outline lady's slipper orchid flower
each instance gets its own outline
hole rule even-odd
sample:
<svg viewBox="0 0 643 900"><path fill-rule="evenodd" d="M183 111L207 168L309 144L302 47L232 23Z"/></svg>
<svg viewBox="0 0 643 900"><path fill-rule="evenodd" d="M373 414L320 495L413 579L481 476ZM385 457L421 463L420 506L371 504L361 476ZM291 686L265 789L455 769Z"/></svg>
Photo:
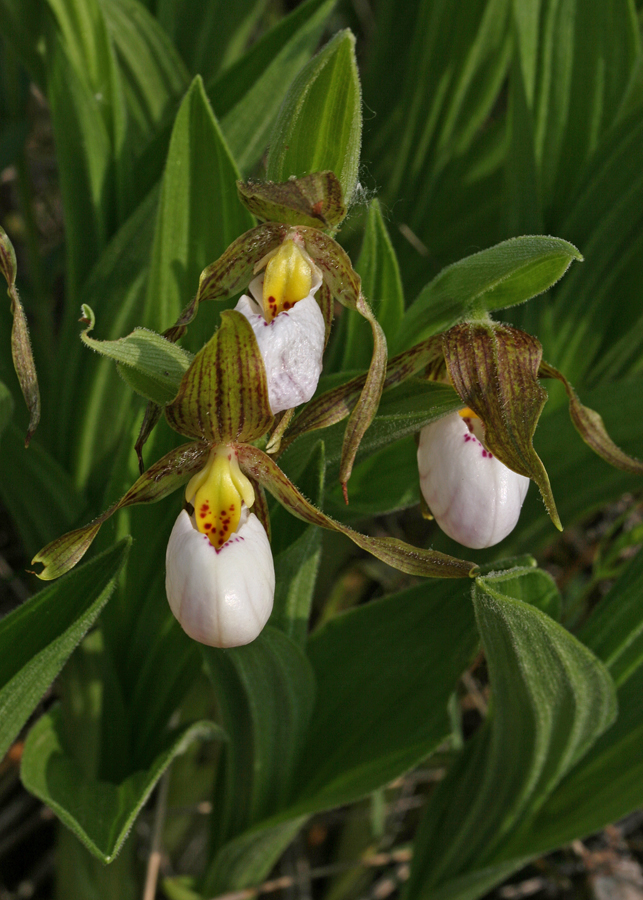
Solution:
<svg viewBox="0 0 643 900"><path fill-rule="evenodd" d="M514 472L498 460L484 445L484 425L471 409L465 409L449 415L421 429L417 455L422 495L441 529L448 535L465 546L476 549L493 546L507 536L516 526L529 484L529 478Z"/></svg>
<svg viewBox="0 0 643 900"><path fill-rule="evenodd" d="M173 613L187 634L198 642L217 647L232 647L247 644L257 637L265 625L272 610L275 586L275 574L271 551L265 529L255 514L250 511L255 499L252 484L239 468L235 449L221 444L212 450L206 466L189 481L185 495L190 511L182 510L170 535L166 556L166 593Z"/></svg>
<svg viewBox="0 0 643 900"><path fill-rule="evenodd" d="M321 273L311 258L290 239L258 263L256 270L266 269L249 284L250 295L242 295L236 307L250 323L256 338L266 371L270 407L273 415L309 401L315 392L322 369L322 359L325 342L325 322L315 296L322 283Z"/></svg>

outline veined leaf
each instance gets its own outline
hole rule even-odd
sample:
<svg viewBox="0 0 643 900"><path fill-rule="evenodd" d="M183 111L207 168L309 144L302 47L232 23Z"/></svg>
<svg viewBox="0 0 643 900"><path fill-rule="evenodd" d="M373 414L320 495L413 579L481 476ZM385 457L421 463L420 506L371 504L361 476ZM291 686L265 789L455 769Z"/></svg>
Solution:
<svg viewBox="0 0 643 900"><path fill-rule="evenodd" d="M326 46L301 72L293 83L282 106L270 139L270 150L267 163L267 176L270 181L283 182L290 177L329 170L334 172L341 184L345 203L350 204L357 184L361 141L361 92L354 51L355 38L348 30L336 35Z"/></svg>
<svg viewBox="0 0 643 900"><path fill-rule="evenodd" d="M542 236L526 236L508 240L491 248L479 252L445 268L427 285L408 309L402 321L394 346L397 352L433 334L445 330L459 320L469 316L513 306L544 292L563 276L574 259L582 261L582 256L574 246L560 239Z"/></svg>
<svg viewBox="0 0 643 900"><path fill-rule="evenodd" d="M505 861L503 850L518 827L537 812L567 772L577 763L614 720L616 712L615 688L605 666L582 644L538 609L504 593L503 584L516 578L512 573L477 578L473 604L484 647L494 700L490 718L467 746L431 799L417 837L408 897L476 899L518 865L522 860Z"/></svg>
<svg viewBox="0 0 643 900"><path fill-rule="evenodd" d="M54 585L48 586L0 621L0 759L7 750L64 664L83 636L95 621L115 588L116 580L127 558L131 540L126 539Z"/></svg>
<svg viewBox="0 0 643 900"><path fill-rule="evenodd" d="M50 807L92 854L105 863L111 862L118 853L132 825L158 780L176 756L184 752L192 741L199 739L226 739L223 731L212 722L197 722L175 730L167 735L162 750L147 769L134 772L119 784L91 779L86 776L78 762L66 752L62 735L62 712L59 706L40 719L32 729L26 742L22 761L21 778L26 788Z"/></svg>

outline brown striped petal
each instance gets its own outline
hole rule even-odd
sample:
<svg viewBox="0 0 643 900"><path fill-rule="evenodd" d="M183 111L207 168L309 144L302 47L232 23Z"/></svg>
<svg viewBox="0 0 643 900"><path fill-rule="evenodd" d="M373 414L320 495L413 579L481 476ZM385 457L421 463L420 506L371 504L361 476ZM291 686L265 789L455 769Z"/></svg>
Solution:
<svg viewBox="0 0 643 900"><path fill-rule="evenodd" d="M165 415L171 427L182 435L211 443L252 442L267 432L274 422L269 403L265 368L252 328L244 316L234 310L222 312L221 325L212 338L197 355L184 376L175 400L165 408Z"/></svg>

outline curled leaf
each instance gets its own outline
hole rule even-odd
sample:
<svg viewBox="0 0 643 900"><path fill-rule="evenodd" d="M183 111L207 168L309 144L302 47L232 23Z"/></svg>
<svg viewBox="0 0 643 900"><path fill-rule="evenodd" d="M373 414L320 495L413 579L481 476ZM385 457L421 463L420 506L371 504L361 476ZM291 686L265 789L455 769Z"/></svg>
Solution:
<svg viewBox="0 0 643 900"><path fill-rule="evenodd" d="M643 475L643 463L623 452L612 440L606 430L601 415L581 403L573 387L562 373L545 361L541 361L538 375L543 378L554 378L562 382L569 399L569 406L570 416L575 427L584 441L594 452L608 463L618 469L640 475Z"/></svg>
<svg viewBox="0 0 643 900"><path fill-rule="evenodd" d="M486 446L499 460L514 471L533 479L540 489L548 514L557 528L562 530L547 472L533 446L533 435L547 396L537 379L542 355L542 347L537 339L513 327L480 322L457 324L442 336L447 371L454 387L464 402L484 422Z"/></svg>
<svg viewBox="0 0 643 900"><path fill-rule="evenodd" d="M146 406L144 416L136 443L134 448L138 459L139 472L142 476L145 468L142 452L144 446L153 430L161 419L163 412L163 407L151 401Z"/></svg>
<svg viewBox="0 0 643 900"><path fill-rule="evenodd" d="M244 472L263 486L291 513L306 522L346 535L357 545L389 565L408 574L427 577L441 577L460 578L472 576L478 571L475 564L433 550L414 547L398 539L387 537L381 538L364 535L329 517L310 503L297 489L271 458L261 450L250 445L237 447L240 466Z"/></svg>
<svg viewBox="0 0 643 900"><path fill-rule="evenodd" d="M11 337L11 348L14 367L30 417L25 443L27 447L40 420L40 396L35 365L29 337L27 320L15 286L17 267L14 248L5 231L0 226L0 267L8 285L7 293L10 298L13 321Z"/></svg>
<svg viewBox="0 0 643 900"><path fill-rule="evenodd" d="M265 367L251 326L244 316L233 310L222 313L221 325L212 338L197 355L183 378L176 399L164 409L169 425L182 435L214 443L223 443L252 441L263 435L272 426L273 418L269 403Z"/></svg>
<svg viewBox="0 0 643 900"><path fill-rule="evenodd" d="M285 239L288 229L284 224L267 223L250 230L235 240L218 259L203 270L200 277L198 290L196 296L185 308L174 326L164 332L164 337L174 343L182 337L197 314L200 302L211 300L224 300L245 289L254 276L254 268L269 252L277 247Z"/></svg>
<svg viewBox="0 0 643 900"><path fill-rule="evenodd" d="M329 229L339 225L346 215L340 183L332 171L324 171L310 174L299 178L292 178L284 182L236 182L241 202L260 220Z"/></svg>
<svg viewBox="0 0 643 900"><path fill-rule="evenodd" d="M159 501L177 489L204 466L210 449L206 444L191 443L174 449L159 460L135 482L122 498L92 522L85 526L70 532L54 540L41 549L32 560L32 564L43 563L44 569L37 576L43 580L52 580L64 574L75 566L88 550L103 523L120 509L133 505Z"/></svg>
<svg viewBox="0 0 643 900"><path fill-rule="evenodd" d="M116 362L124 378L133 389L155 403L162 404L170 402L176 395L182 379L193 358L192 354L153 331L138 327L130 334L120 339L103 341L88 336L95 326L95 317L91 308L84 303L82 310L87 327L81 332L81 339L88 347Z"/></svg>

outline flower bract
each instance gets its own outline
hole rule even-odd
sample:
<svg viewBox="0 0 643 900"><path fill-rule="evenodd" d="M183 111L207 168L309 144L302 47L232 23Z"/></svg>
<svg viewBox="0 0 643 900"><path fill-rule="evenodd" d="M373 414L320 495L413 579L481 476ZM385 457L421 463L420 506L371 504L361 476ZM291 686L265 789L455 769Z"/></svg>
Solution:
<svg viewBox="0 0 643 900"><path fill-rule="evenodd" d="M448 535L465 546L475 549L493 546L507 536L517 524L521 509L529 484L529 478L514 472L498 460L484 445L484 426L471 410L466 409L446 416L421 430L417 455L422 495L441 529Z"/></svg>
<svg viewBox="0 0 643 900"><path fill-rule="evenodd" d="M269 542L264 527L250 508L254 502L254 491L250 482L239 469L234 448L219 445L212 450L206 466L190 480L186 490L187 509L179 514L169 539L166 556L166 593L172 611L186 633L198 642L217 647L232 647L247 644L257 637L265 625L272 610L275 586L275 572Z"/></svg>
<svg viewBox="0 0 643 900"><path fill-rule="evenodd" d="M309 257L291 240L287 240L266 260L258 264L267 268L249 284L249 294L243 294L235 308L249 321L256 338L266 371L270 407L273 414L295 407L310 400L315 392L322 369L322 359L325 341L325 321L314 295L322 284L321 273Z"/></svg>

